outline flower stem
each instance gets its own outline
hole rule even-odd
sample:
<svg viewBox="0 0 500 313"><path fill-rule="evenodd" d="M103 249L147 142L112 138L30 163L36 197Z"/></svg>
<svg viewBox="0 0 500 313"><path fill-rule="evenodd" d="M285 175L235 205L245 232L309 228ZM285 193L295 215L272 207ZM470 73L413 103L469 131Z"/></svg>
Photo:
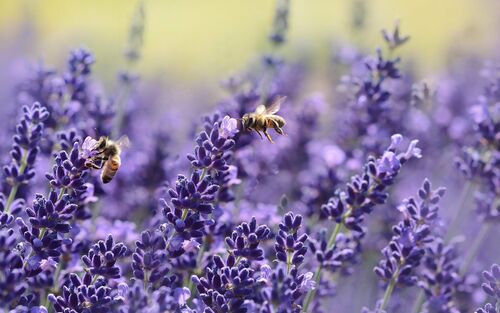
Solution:
<svg viewBox="0 0 500 313"><path fill-rule="evenodd" d="M198 252L196 263L196 267L200 267L201 264L203 259L203 255L205 251L207 248L207 244L205 240L203 240L203 243L199 251ZM188 279L188 289L190 290L191 294L192 296L194 292L194 285L189 276Z"/></svg>
<svg viewBox="0 0 500 313"><path fill-rule="evenodd" d="M26 257L23 263L23 268L26 267L28 260L33 256L34 252L34 250L32 246L31 251L27 258ZM40 229L40 233L38 237L41 240L44 236L46 232L47 229L44 227Z"/></svg>
<svg viewBox="0 0 500 313"><path fill-rule="evenodd" d="M473 191L473 184L471 180L468 180L464 185L460 194L460 196L456 205L456 210L454 210L453 214L450 220L449 228L446 236L447 242L455 234L455 230L458 226L460 216L467 203L470 196Z"/></svg>
<svg viewBox="0 0 500 313"><path fill-rule="evenodd" d="M4 212L9 214L10 210L11 205L15 199L20 184L19 182L15 182L10 192L6 203ZM20 162L19 173L19 175L22 175L26 169L27 165L27 154L28 154L26 150L24 150L24 152Z"/></svg>
<svg viewBox="0 0 500 313"><path fill-rule="evenodd" d="M389 302L391 296L398 279L399 274L400 270L400 267L398 266L393 276L390 281L390 282L385 291L381 307L380 306L380 311L383 311L386 307Z"/></svg>
<svg viewBox="0 0 500 313"><path fill-rule="evenodd" d="M292 254L288 252L287 253L287 263L286 261L287 269L287 275L290 274L291 266L291 262Z"/></svg>
<svg viewBox="0 0 500 313"><path fill-rule="evenodd" d="M421 289L415 301L412 311L414 313L418 313L420 312L425 299L424 298L425 294L424 293Z"/></svg>
<svg viewBox="0 0 500 313"><path fill-rule="evenodd" d="M200 182L201 181L205 178L207 172L207 168L203 168L200 178Z"/></svg>
<svg viewBox="0 0 500 313"><path fill-rule="evenodd" d="M467 272L468 271L470 266L474 260L477 253L488 233L491 227L491 224L487 223L486 222L482 228L481 226L481 229L479 233L468 250L468 252L465 257L464 262L459 272L460 276L464 276Z"/></svg>
<svg viewBox="0 0 500 313"><path fill-rule="evenodd" d="M319 284L321 277L322 266L320 265L319 265L314 275L314 280L316 283L316 288L309 291L306 297L303 308L303 312L306 313L308 312L308 308L312 302L316 293L317 288L319 288ZM337 223L329 239L327 247L330 249L335 245L337 236L338 236L342 227L342 223Z"/></svg>
<svg viewBox="0 0 500 313"><path fill-rule="evenodd" d="M61 200L66 191L66 187L62 187L60 190L58 197L58 199L56 200Z"/></svg>

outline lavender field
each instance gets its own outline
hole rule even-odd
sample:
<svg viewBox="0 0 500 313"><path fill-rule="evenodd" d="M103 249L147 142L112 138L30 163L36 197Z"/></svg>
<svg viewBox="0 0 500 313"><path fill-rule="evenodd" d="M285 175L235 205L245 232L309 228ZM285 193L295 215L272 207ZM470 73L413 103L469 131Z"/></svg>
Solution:
<svg viewBox="0 0 500 313"><path fill-rule="evenodd" d="M154 21L156 2L137 0L125 20L103 5L108 24L101 24L97 12L95 37L119 27L125 35L115 56L116 38L87 39L77 33L58 42L50 29L66 22L62 12L45 27L36 21L39 17L27 1L21 7L27 14L9 29L0 20L0 40L10 43L0 46L0 165L0 312L127 313L230 313L384 313L500 313L500 42L496 30L470 27L444 48L441 59L426 56L427 46L411 47L416 35L407 31L404 18L385 21L381 30L369 26L377 9L364 0L354 0L344 15L347 30L343 37L328 37L299 18L295 0L273 0L268 20L255 16L255 30L237 36L261 39L247 62L224 55L210 38L213 25L206 24L206 39L215 51L195 55L198 33L180 32L176 57L170 56L168 68L149 46L164 39L147 35L163 29ZM238 26L238 20L224 20L220 11L212 23L228 29ZM483 2L484 21L498 18L497 7ZM420 26L411 25L419 36L428 31L424 15ZM203 73L189 81L195 67ZM165 25L183 27L179 20ZM168 16L177 15L173 4ZM71 9L80 10L77 1ZM326 53L315 51L324 46Z"/></svg>

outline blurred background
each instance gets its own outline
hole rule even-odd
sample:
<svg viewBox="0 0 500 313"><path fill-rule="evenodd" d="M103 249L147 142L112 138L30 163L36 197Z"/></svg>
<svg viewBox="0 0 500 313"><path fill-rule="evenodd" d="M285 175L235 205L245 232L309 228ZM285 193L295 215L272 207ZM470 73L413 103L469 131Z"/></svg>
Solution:
<svg viewBox="0 0 500 313"><path fill-rule="evenodd" d="M451 53L475 51L483 56L488 55L500 44L495 31L500 28L500 2L496 0L424 0L414 1L380 0L371 1L363 0L340 1L322 0L292 1L288 42L282 53L290 59L304 58L313 68L313 72L319 76L329 62L333 43L345 42L370 50L381 45L380 29L391 28L395 20L400 20L402 31L413 38L399 53L406 59L416 62L419 76L426 77L445 66ZM144 0L145 22L144 43L141 60L137 63L138 72L149 77L164 78L175 78L175 82L181 84L217 85L219 80L240 69L257 58L269 48L267 38L272 23L275 1L268 0L240 1L211 0L207 1L185 0ZM0 5L0 27L1 53L12 65L12 59L5 56L9 54L33 60L43 59L46 63L56 67L63 65L70 50L76 47L86 47L97 55L96 74L110 82L124 61L121 57L126 47L129 25L138 5L136 0L78 1L56 0L47 1L25 0L1 0Z"/></svg>

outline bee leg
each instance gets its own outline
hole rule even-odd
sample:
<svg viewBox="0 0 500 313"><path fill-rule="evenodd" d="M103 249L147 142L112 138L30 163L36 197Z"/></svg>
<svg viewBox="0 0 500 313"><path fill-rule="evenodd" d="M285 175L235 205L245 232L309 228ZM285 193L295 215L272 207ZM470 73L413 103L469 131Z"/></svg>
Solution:
<svg viewBox="0 0 500 313"><path fill-rule="evenodd" d="M97 164L92 161L87 161L86 160L85 165L88 168L97 169L101 169L103 167L103 163L101 161L101 164Z"/></svg>
<svg viewBox="0 0 500 313"><path fill-rule="evenodd" d="M285 135L285 134L281 128L277 127L274 128L277 133L281 135Z"/></svg>
<svg viewBox="0 0 500 313"><path fill-rule="evenodd" d="M263 132L266 136L269 141L274 144L274 143L271 137L267 132L267 130L263 130Z"/></svg>
<svg viewBox="0 0 500 313"><path fill-rule="evenodd" d="M263 138L263 137L261 133L257 130L254 131L259 135L262 140ZM265 132L265 131L264 130L264 132Z"/></svg>
<svg viewBox="0 0 500 313"><path fill-rule="evenodd" d="M273 120L272 122L274 126L273 127L276 132L281 135L285 135L283 131L279 126L277 122Z"/></svg>
<svg viewBox="0 0 500 313"><path fill-rule="evenodd" d="M106 160L106 158L101 156L96 156L90 159L85 162L85 166L89 168L98 169L102 169Z"/></svg>

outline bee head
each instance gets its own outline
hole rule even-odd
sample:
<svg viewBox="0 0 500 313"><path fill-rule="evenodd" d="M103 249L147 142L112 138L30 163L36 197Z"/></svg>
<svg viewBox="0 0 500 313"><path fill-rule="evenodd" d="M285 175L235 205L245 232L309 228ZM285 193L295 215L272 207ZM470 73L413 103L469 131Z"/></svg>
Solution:
<svg viewBox="0 0 500 313"><path fill-rule="evenodd" d="M255 123L255 118L253 116L246 114L242 117L242 124L243 130L247 130L250 127Z"/></svg>
<svg viewBox="0 0 500 313"><path fill-rule="evenodd" d="M101 150L105 149L108 144L108 138L104 136L101 136L99 139L98 143L97 150Z"/></svg>

